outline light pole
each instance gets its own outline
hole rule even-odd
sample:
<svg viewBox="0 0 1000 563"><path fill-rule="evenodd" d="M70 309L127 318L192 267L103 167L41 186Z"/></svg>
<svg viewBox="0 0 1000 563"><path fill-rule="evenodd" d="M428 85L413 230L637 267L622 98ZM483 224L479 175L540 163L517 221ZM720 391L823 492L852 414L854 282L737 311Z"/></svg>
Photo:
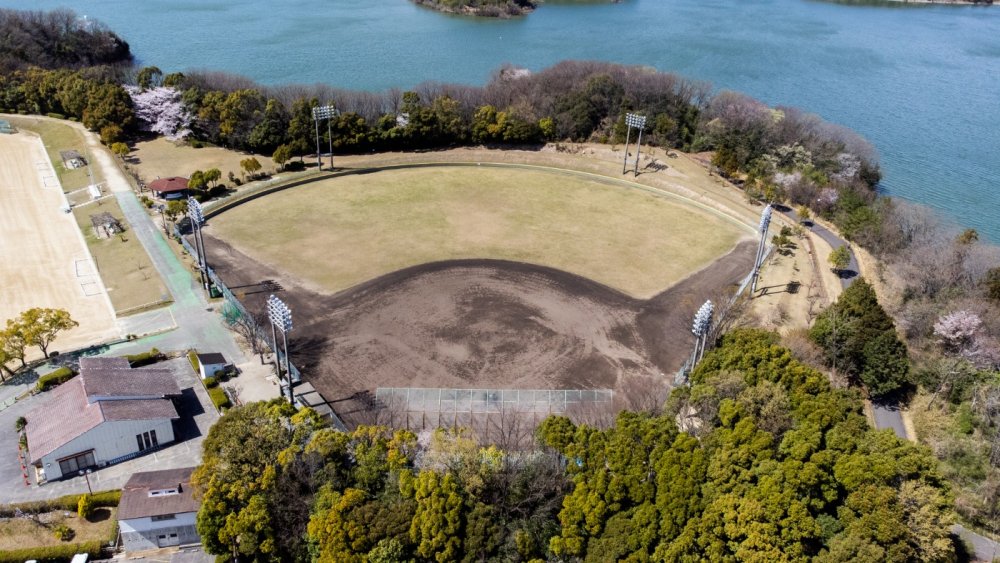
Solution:
<svg viewBox="0 0 1000 563"><path fill-rule="evenodd" d="M630 113L626 113L627 136L625 150L625 155L623 165L623 174L625 174L627 169L628 149L631 129L634 127L638 129L638 137L634 176L638 177L638 172L639 154L641 150L641 142L642 134L646 121L646 116Z"/></svg>
<svg viewBox="0 0 1000 563"><path fill-rule="evenodd" d="M764 258L766 243L766 237L771 219L773 208L769 203L763 210L759 226L759 230L760 238L752 274L751 291L751 295L755 293L762 263Z"/></svg>
<svg viewBox="0 0 1000 563"><path fill-rule="evenodd" d="M278 298L272 294L268 297L267 304L267 313L272 326L272 341L274 345L276 369L280 379L281 370L279 352L279 348L276 339L276 329L282 332L283 338L285 365L285 383L287 390L289 402L294 406L294 397L292 391L292 381L290 369L290 360L288 350L287 335L292 329L292 319L291 312L287 305Z"/></svg>
<svg viewBox="0 0 1000 563"><path fill-rule="evenodd" d="M691 363L692 371L703 355L708 334L711 328L714 306L710 299L700 307L695 316L692 328L692 332L696 337L696 341Z"/></svg>
<svg viewBox="0 0 1000 563"><path fill-rule="evenodd" d="M319 137L319 120L327 119L328 127L329 154L331 159L330 164L331 171L333 168L332 136L332 128L331 121L333 117L339 116L340 112L332 105L320 106L312 108L312 113L315 125L318 169L322 169L321 155Z"/></svg>
<svg viewBox="0 0 1000 563"><path fill-rule="evenodd" d="M193 197L188 197L188 213L192 226L196 249L198 256L198 266L200 271L202 286L207 289L209 284L207 282L207 260L205 253L204 241L201 235L201 226L204 222L204 215L202 205Z"/></svg>
<svg viewBox="0 0 1000 563"><path fill-rule="evenodd" d="M89 494L93 494L91 486L89 479L89 475L92 470L88 469L86 470L79 470L79 475L84 476L85 478Z"/></svg>

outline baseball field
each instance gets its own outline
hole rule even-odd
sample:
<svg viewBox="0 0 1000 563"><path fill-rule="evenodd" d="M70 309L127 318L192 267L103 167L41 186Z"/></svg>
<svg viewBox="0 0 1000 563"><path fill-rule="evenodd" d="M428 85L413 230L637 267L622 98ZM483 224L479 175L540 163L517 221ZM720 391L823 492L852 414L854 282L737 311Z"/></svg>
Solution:
<svg viewBox="0 0 1000 563"><path fill-rule="evenodd" d="M611 389L625 397L633 386L666 388L690 351L689 318L701 303L732 289L749 270L754 248L747 228L715 212L640 186L594 175L530 167L484 166L429 166L346 175L278 192L243 204L210 219L205 231L210 263L247 306L258 311L273 288L291 306L296 323L291 340L292 359L344 419L364 422L365 397L380 387L418 387L518 389Z"/></svg>

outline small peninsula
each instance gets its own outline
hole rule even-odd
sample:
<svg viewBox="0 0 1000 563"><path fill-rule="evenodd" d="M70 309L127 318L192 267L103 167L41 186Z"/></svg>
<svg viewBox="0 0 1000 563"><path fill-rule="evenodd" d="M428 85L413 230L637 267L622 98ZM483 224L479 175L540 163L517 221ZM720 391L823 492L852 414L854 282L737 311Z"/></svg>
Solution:
<svg viewBox="0 0 1000 563"><path fill-rule="evenodd" d="M417 4L442 12L469 16L503 18L510 18L525 15L531 12L545 0L412 0ZM622 0L608 0L608 2L617 3Z"/></svg>
<svg viewBox="0 0 1000 563"><path fill-rule="evenodd" d="M539 2L535 0L413 0L416 4L434 9L442 12L473 16L506 18L524 15L534 10Z"/></svg>

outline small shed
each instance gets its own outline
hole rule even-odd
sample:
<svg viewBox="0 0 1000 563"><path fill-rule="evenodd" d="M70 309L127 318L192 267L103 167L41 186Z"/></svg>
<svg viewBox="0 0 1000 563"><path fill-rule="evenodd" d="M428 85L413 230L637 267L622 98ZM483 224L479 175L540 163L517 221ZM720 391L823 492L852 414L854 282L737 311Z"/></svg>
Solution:
<svg viewBox="0 0 1000 563"><path fill-rule="evenodd" d="M118 219L108 212L104 212L89 216L93 227L95 236L99 238L108 238L118 233L124 232L124 229Z"/></svg>
<svg viewBox="0 0 1000 563"><path fill-rule="evenodd" d="M199 369L201 378L213 377L219 372L225 370L227 363L224 357L221 353L207 353L205 354L197 354L200 368Z"/></svg>
<svg viewBox="0 0 1000 563"><path fill-rule="evenodd" d="M68 169L77 169L86 166L87 163L83 156L76 150L67 150L63 151L60 151L60 156L64 165Z"/></svg>
<svg viewBox="0 0 1000 563"><path fill-rule="evenodd" d="M167 178L159 178L151 182L148 186L151 192L160 198L165 200L180 199L186 196L188 192L188 179L181 177L171 177Z"/></svg>

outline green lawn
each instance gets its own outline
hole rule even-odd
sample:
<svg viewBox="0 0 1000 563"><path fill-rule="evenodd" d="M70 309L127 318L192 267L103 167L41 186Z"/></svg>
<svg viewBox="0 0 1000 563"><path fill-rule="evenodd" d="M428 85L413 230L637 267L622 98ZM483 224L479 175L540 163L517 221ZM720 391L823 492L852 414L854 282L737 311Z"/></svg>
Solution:
<svg viewBox="0 0 1000 563"><path fill-rule="evenodd" d="M169 293L141 243L128 229L123 213L113 196L81 207L76 207L73 212L106 287L113 306L117 314L137 312L170 302ZM108 238L100 239L96 236L89 216L108 211L127 227L125 232Z"/></svg>
<svg viewBox="0 0 1000 563"><path fill-rule="evenodd" d="M29 130L39 134L42 138L51 161L62 185L64 192L69 192L86 187L91 183L87 170L92 168L95 182L100 182L104 179L98 166L89 166L73 170L64 168L59 151L74 149L86 157L87 144L82 134L74 128L59 122L28 117L12 117L4 117L19 129Z"/></svg>
<svg viewBox="0 0 1000 563"><path fill-rule="evenodd" d="M579 274L638 297L650 297L717 259L747 233L735 224L702 209L641 190L576 174L511 168L454 166L405 169L342 177L284 191L248 203L210 219L209 230L247 254L287 272L318 291L335 292L398 269L429 262L463 258L507 259L544 265Z"/></svg>

